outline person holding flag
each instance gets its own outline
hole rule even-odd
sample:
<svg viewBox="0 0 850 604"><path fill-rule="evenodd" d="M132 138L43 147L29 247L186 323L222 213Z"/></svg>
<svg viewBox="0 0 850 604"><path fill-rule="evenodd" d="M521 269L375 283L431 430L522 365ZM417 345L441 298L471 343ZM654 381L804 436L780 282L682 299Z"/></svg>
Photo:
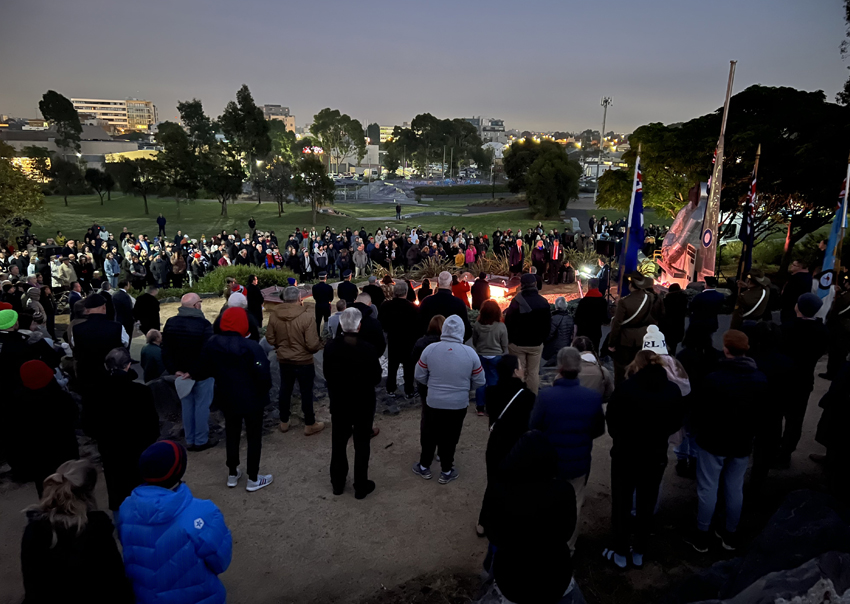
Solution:
<svg viewBox="0 0 850 604"><path fill-rule="evenodd" d="M848 195L848 186L850 182L850 163L848 163L848 173L843 183L839 196L839 200L829 237L824 252L824 258L821 271L816 277L818 285L816 292L824 304L817 315L819 319L826 317L831 307L835 292L833 286L836 281L836 276L840 271L840 262L842 242L844 238L847 218L847 211L846 202Z"/></svg>
<svg viewBox="0 0 850 604"><path fill-rule="evenodd" d="M743 275L749 273L752 267L752 251L754 243L755 233L755 226L754 222L755 206L757 199L757 174L761 149L760 144L757 150L752 179L751 186L746 199L739 236L742 243L742 251L740 257L736 280L741 280Z"/></svg>
<svg viewBox="0 0 850 604"><path fill-rule="evenodd" d="M644 226L642 180L642 175L640 165L640 155L636 159L634 180L628 219L625 243L620 260L619 292L622 298L624 276L637 271L638 263L638 255L644 240Z"/></svg>

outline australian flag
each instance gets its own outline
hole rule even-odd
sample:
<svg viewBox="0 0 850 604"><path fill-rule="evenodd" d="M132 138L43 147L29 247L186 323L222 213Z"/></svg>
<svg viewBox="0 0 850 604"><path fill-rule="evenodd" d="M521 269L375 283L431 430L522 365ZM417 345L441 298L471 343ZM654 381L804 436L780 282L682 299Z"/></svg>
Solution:
<svg viewBox="0 0 850 604"><path fill-rule="evenodd" d="M754 218L756 199L757 178L754 170L750 189L747 195L744 209L739 237L742 243L742 270L741 274L745 274L750 271L752 264L752 250L754 242L755 229Z"/></svg>
<svg viewBox="0 0 850 604"><path fill-rule="evenodd" d="M636 160L636 164L631 201L628 219L628 243L623 251L621 259L621 269L625 276L637 270L638 264L638 255L644 243L644 224L642 190L642 175L640 165L640 156Z"/></svg>

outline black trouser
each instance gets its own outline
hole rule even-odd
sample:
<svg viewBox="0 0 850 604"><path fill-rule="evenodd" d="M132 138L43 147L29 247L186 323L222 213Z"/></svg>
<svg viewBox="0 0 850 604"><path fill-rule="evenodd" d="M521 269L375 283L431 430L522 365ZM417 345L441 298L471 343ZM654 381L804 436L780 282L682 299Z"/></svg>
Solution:
<svg viewBox="0 0 850 604"><path fill-rule="evenodd" d="M166 235L165 227L163 226L159 226L158 231L158 236L161 236L165 237Z"/></svg>
<svg viewBox="0 0 850 604"><path fill-rule="evenodd" d="M243 420L244 421L247 440L247 475L250 480L256 481L259 468L262 444L263 409L258 409L249 413L225 412L226 454L226 464L230 475L236 475L237 467L240 463L240 444Z"/></svg>
<svg viewBox="0 0 850 604"><path fill-rule="evenodd" d="M387 372L386 389L388 393L394 393L397 389L397 378L398 366L402 364L404 375L404 391L407 396L412 396L414 393L414 381L415 363L412 357L412 345L390 342L388 346L388 365Z"/></svg>
<svg viewBox="0 0 850 604"><path fill-rule="evenodd" d="M301 395L302 411L304 415L305 425L313 425L315 421L313 405L313 387L315 376L315 368L313 363L298 365L280 362L281 384L279 394L279 409L281 422L288 422L290 417L291 398L296 380L298 381Z"/></svg>
<svg viewBox="0 0 850 604"><path fill-rule="evenodd" d="M561 265L560 261L554 260L549 260L549 284L554 285L558 284L561 270Z"/></svg>
<svg viewBox="0 0 850 604"><path fill-rule="evenodd" d="M462 431L463 423L468 407L457 410L443 409L435 409L423 403L422 411L420 443L421 447L420 466L429 468L434 458L435 452L439 452L442 471L446 474L453 469L455 451Z"/></svg>
<svg viewBox="0 0 850 604"><path fill-rule="evenodd" d="M633 521L635 534L634 549L636 553L645 553L649 538L660 485L667 462L650 461L636 457L625 451L622 455L612 456L611 465L612 522L615 538L614 550L617 554L626 556L629 552ZM636 519L632 520L633 497L636 497Z"/></svg>
<svg viewBox="0 0 850 604"><path fill-rule="evenodd" d="M830 339L829 354L826 373L833 380L840 372L841 368L846 361L850 350L848 343L849 336L841 330L833 329Z"/></svg>
<svg viewBox="0 0 850 604"><path fill-rule="evenodd" d="M753 463L750 475L750 484L757 487L763 486L768 476L769 471L776 460L782 438L782 423L783 413L778 403L769 407L761 423L756 431L753 448Z"/></svg>
<svg viewBox="0 0 850 604"><path fill-rule="evenodd" d="M331 310L329 305L323 304L315 304L315 315L317 330L318 334L321 335L321 325L323 318L326 323L331 316Z"/></svg>
<svg viewBox="0 0 850 604"><path fill-rule="evenodd" d="M374 405L370 412L353 415L345 413L333 413L331 426L332 450L330 469L331 485L336 489L342 489L345 483L349 469L347 454L347 445L352 436L354 440L354 480L353 485L356 491L365 487L368 481L368 468L370 456L370 442L373 431Z"/></svg>
<svg viewBox="0 0 850 604"><path fill-rule="evenodd" d="M783 413L785 420L784 430L782 436L782 454L787 457L795 451L801 437L803 424L808 404L809 397L813 388L813 384L804 383L791 386L786 392L785 405Z"/></svg>

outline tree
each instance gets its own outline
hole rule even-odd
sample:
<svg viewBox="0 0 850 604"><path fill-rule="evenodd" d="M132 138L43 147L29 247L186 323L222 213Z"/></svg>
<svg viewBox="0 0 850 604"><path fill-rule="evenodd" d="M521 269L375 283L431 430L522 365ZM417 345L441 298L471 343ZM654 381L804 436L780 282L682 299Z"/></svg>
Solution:
<svg viewBox="0 0 850 604"><path fill-rule="evenodd" d="M109 172L105 172L103 178L103 187L107 193L107 200L111 200L111 193L114 188L116 184L115 180Z"/></svg>
<svg viewBox="0 0 850 604"><path fill-rule="evenodd" d="M366 129L366 135L369 140L369 143L374 145L380 143L380 128L379 124L375 123L370 123Z"/></svg>
<svg viewBox="0 0 850 604"><path fill-rule="evenodd" d="M227 202L236 199L241 192L244 179L244 173L241 162L236 156L233 149L225 145L217 145L201 153L201 180L205 189L214 194L221 205L221 216L227 216Z"/></svg>
<svg viewBox="0 0 850 604"><path fill-rule="evenodd" d="M237 93L237 102L230 101L218 120L221 130L228 142L233 148L237 157L243 160L246 164L254 182L254 187L259 193L262 187L258 180L262 178L263 172L257 162L266 160L272 150L272 141L270 137L270 126L265 118L262 110L256 105L247 85L243 85Z"/></svg>
<svg viewBox="0 0 850 604"><path fill-rule="evenodd" d="M346 114L341 114L339 110L333 110L327 107L315 115L313 124L310 129L311 133L317 137L324 152L328 154L330 166L338 173L342 160L352 155L356 156L358 165L366 155L366 143L362 125L358 120L352 118Z"/></svg>
<svg viewBox="0 0 850 604"><path fill-rule="evenodd" d="M842 58L846 59L850 52L850 0L844 0L844 7L845 31L845 38L840 45L840 51ZM844 84L843 88L836 96L836 102L845 106L850 105L850 77Z"/></svg>
<svg viewBox="0 0 850 604"><path fill-rule="evenodd" d="M305 199L309 199L312 212L312 224L316 225L316 218L317 210L325 205L333 202L335 186L333 180L329 177L322 161L314 154L308 154L298 162L296 169L295 188L296 194Z"/></svg>
<svg viewBox="0 0 850 604"><path fill-rule="evenodd" d="M272 197L278 204L279 218L284 211L284 204L290 201L289 196L293 189L293 185L291 164L281 157L277 157L265 166L264 172L263 187Z"/></svg>
<svg viewBox="0 0 850 604"><path fill-rule="evenodd" d="M527 173L536 160L544 153L566 153L562 145L549 140L537 141L529 137L514 142L506 151L504 157L504 168L509 181L508 185L511 192L518 193L527 189Z"/></svg>
<svg viewBox="0 0 850 604"><path fill-rule="evenodd" d="M269 124L269 134L271 142L271 158L280 158L291 164L295 162L301 155L300 149L297 149L299 142L296 137L295 133L287 130L284 122L277 120L272 120L268 122Z"/></svg>
<svg viewBox="0 0 850 604"><path fill-rule="evenodd" d="M53 123L56 127L57 135L54 142L66 155L69 150L79 153L80 149L80 136L82 132L82 127L76 110L70 100L53 90L49 90L43 96L39 104L39 109L45 119Z"/></svg>
<svg viewBox="0 0 850 604"><path fill-rule="evenodd" d="M64 205L68 207L68 195L76 192L86 187L86 182L77 163L58 158L51 163L50 176L59 191L64 197Z"/></svg>
<svg viewBox="0 0 850 604"><path fill-rule="evenodd" d="M557 145L543 150L529 168L525 176L527 196L529 206L535 213L544 217L557 217L561 211L565 210L569 201L578 198L578 185L581 169L577 162L569 160L563 147Z"/></svg>
<svg viewBox="0 0 850 604"><path fill-rule="evenodd" d="M11 239L20 233L25 219L31 219L43 211L44 199L40 185L29 178L0 153L0 239Z"/></svg>
<svg viewBox="0 0 850 604"><path fill-rule="evenodd" d="M32 163L32 169L38 173L43 183L48 179L50 167L52 152L45 148L40 146L33 145L23 147L20 153L22 157L27 157Z"/></svg>
<svg viewBox="0 0 850 604"><path fill-rule="evenodd" d="M16 157L15 148L8 144L0 140L0 158L6 159L10 159Z"/></svg>
<svg viewBox="0 0 850 604"><path fill-rule="evenodd" d="M157 139L164 149L156 155L157 168L156 173L163 188L173 195L177 204L178 217L180 213L180 202L181 198L185 200L194 198L201 187L200 162L196 147L203 143L195 137L190 138L189 134L178 124L171 122L164 122L158 128Z"/></svg>
<svg viewBox="0 0 850 604"><path fill-rule="evenodd" d="M105 179L106 175L103 171L97 168L88 168L85 172L84 177L90 188L96 192L99 196L101 204L103 206L103 195L105 191L106 185Z"/></svg>
<svg viewBox="0 0 850 604"><path fill-rule="evenodd" d="M139 195L143 197L145 215L149 215L147 196L157 190L159 186L159 164L156 160L148 158L141 158L133 160L125 158L120 161L107 164L107 174L114 178L121 190L128 194Z"/></svg>

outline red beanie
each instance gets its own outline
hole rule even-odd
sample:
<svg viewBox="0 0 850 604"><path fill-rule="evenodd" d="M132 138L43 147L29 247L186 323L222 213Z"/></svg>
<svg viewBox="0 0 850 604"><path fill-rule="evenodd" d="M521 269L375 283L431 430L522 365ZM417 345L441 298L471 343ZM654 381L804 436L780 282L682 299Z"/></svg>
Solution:
<svg viewBox="0 0 850 604"><path fill-rule="evenodd" d="M38 390L47 386L54 379L54 373L47 364L40 360L32 360L25 363L21 366L20 373L21 379L25 387L31 390Z"/></svg>
<svg viewBox="0 0 850 604"><path fill-rule="evenodd" d="M249 332L249 325L246 310L239 307L231 307L224 311L221 320L220 325L222 332L230 331L238 333L244 337L248 336Z"/></svg>
<svg viewBox="0 0 850 604"><path fill-rule="evenodd" d="M0 302L0 310L12 310L13 308L11 304L6 302Z"/></svg>

